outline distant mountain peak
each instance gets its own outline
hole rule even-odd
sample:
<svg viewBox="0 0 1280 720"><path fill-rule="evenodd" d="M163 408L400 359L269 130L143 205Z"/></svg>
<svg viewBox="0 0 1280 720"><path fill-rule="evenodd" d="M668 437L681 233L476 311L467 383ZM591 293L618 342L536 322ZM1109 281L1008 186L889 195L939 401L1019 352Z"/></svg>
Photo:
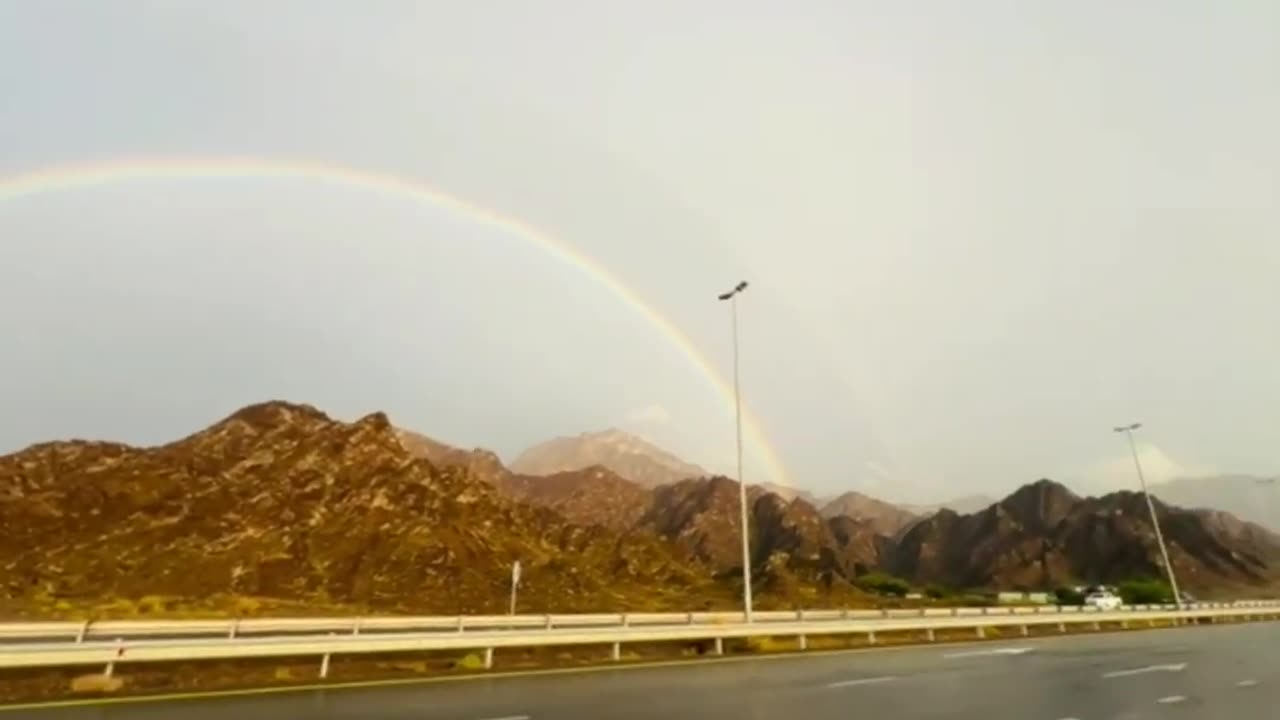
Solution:
<svg viewBox="0 0 1280 720"><path fill-rule="evenodd" d="M895 505L874 498L857 491L847 491L826 503L821 509L822 515L828 518L843 516L867 523L877 533L888 536L893 536L917 520L918 516Z"/></svg>
<svg viewBox="0 0 1280 720"><path fill-rule="evenodd" d="M605 467L622 477L645 487L651 487L678 482L685 479L709 475L704 469L682 459L635 434L614 427L598 431L584 432L574 436L557 437L534 446L521 453L511 465L512 471L532 475L550 475L554 473L579 470L595 465Z"/></svg>

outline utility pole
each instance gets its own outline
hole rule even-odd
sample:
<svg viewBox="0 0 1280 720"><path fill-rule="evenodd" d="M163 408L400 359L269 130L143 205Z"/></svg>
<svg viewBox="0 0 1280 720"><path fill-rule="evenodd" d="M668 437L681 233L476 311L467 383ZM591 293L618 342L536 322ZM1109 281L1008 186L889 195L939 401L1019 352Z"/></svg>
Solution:
<svg viewBox="0 0 1280 720"><path fill-rule="evenodd" d="M743 473L742 426L742 410L740 389L737 297L749 286L745 280L737 284L733 289L718 296L719 300L729 302L731 309L733 349L733 365L735 408L737 469L739 483L741 534L743 573L743 595L744 615L746 622L751 622L753 617L751 567L748 520L747 496L745 478Z"/></svg>
<svg viewBox="0 0 1280 720"><path fill-rule="evenodd" d="M1174 597L1175 606L1180 609L1182 605L1182 598L1177 583L1174 569L1170 561L1153 502L1147 488L1143 471L1133 436L1133 432L1141 427L1141 423L1134 423L1129 425L1114 428L1115 432L1124 433L1127 437L1144 497L1148 508L1155 535Z"/></svg>

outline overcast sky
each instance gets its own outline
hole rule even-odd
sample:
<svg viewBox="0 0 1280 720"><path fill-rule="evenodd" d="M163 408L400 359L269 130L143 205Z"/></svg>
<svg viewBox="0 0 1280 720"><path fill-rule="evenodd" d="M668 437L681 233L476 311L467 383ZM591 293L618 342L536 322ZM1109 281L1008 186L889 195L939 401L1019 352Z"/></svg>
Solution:
<svg viewBox="0 0 1280 720"><path fill-rule="evenodd" d="M242 156L343 166L417 181L547 233L609 271L689 338L726 379L731 375L729 315L714 295L744 277L753 283L741 303L743 394L796 485L824 492L858 488L894 500L928 500L974 492L997 494L1046 475L1090 491L1132 484L1125 446L1112 425L1143 420L1142 451L1156 479L1188 473L1280 473L1280 6L1272 0L773 2L515 2L0 1L0 175L142 158ZM279 398L311 403L344 419L382 408L397 422L454 444L491 447L507 458L547 437L621 425L712 469L731 468L734 434L729 403L668 337L598 281L511 233L445 207L303 178L138 179L0 199L0 452L71 435L156 444L191 432L251 401ZM767 479L761 448L748 447L747 479Z"/></svg>

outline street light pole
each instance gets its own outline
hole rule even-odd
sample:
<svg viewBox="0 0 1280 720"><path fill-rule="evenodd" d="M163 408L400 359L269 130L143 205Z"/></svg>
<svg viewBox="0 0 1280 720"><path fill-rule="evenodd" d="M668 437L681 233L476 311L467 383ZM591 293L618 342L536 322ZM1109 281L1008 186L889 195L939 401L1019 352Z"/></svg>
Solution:
<svg viewBox="0 0 1280 720"><path fill-rule="evenodd" d="M1130 425L1114 428L1114 432L1123 432L1127 437L1139 479L1141 488L1148 508L1155 535L1174 597L1175 607L1181 608L1182 602L1173 567L1170 561L1153 502L1149 493L1133 436L1133 431L1141 428L1141 423L1134 423Z"/></svg>
<svg viewBox="0 0 1280 720"><path fill-rule="evenodd" d="M747 281L741 281L731 290L718 296L720 301L729 301L731 309L733 349L733 364L735 407L737 470L739 483L743 581L744 585L743 592L744 614L746 622L752 622L752 590L746 482L743 474L742 431L742 413L740 393L737 310L736 309L736 297L748 287Z"/></svg>

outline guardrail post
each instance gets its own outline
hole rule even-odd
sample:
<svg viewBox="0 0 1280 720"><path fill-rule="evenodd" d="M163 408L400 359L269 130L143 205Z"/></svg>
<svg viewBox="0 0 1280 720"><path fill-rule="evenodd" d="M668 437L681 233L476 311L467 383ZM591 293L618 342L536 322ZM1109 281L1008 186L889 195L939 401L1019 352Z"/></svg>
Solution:
<svg viewBox="0 0 1280 720"><path fill-rule="evenodd" d="M614 661L620 661L621 657L620 642L613 642L611 650L611 659Z"/></svg>
<svg viewBox="0 0 1280 720"><path fill-rule="evenodd" d="M1101 627L1099 622L1095 620L1092 624L1092 629L1095 631L1100 631Z"/></svg>
<svg viewBox="0 0 1280 720"><path fill-rule="evenodd" d="M840 618L843 620L847 620L849 617L849 609L846 607L841 610Z"/></svg>
<svg viewBox="0 0 1280 720"><path fill-rule="evenodd" d="M456 628L457 632L461 633L464 632L464 617L460 615L457 618Z"/></svg>
<svg viewBox="0 0 1280 720"><path fill-rule="evenodd" d="M549 630L553 628L552 616L546 613L545 618L544 628Z"/></svg>
<svg viewBox="0 0 1280 720"><path fill-rule="evenodd" d="M331 657L330 653L325 653L322 658L319 674L320 679L327 679L329 673ZM336 633L331 632L328 636L332 637L336 636Z"/></svg>
<svg viewBox="0 0 1280 720"><path fill-rule="evenodd" d="M360 635L360 626L361 618L357 617L353 622L352 635Z"/></svg>
<svg viewBox="0 0 1280 720"><path fill-rule="evenodd" d="M87 635L91 620L85 620L80 626L76 640L77 643L83 643Z"/></svg>
<svg viewBox="0 0 1280 720"><path fill-rule="evenodd" d="M950 612L951 616L958 616L958 608L954 607L952 607L951 609L950 607Z"/></svg>
<svg viewBox="0 0 1280 720"><path fill-rule="evenodd" d="M1021 635L1025 637L1029 635L1029 629L1027 624L1021 624L1020 629Z"/></svg>
<svg viewBox="0 0 1280 720"><path fill-rule="evenodd" d="M799 649L802 651L807 650L807 636L804 634L799 634L798 639Z"/></svg>
<svg viewBox="0 0 1280 720"><path fill-rule="evenodd" d="M115 658L122 658L125 652L122 638L116 638L116 650L114 658L108 662L104 669L103 674L106 677L111 677L113 674L115 662Z"/></svg>
<svg viewBox="0 0 1280 720"><path fill-rule="evenodd" d="M694 616L693 612L688 612L687 615L687 624L691 625L694 624Z"/></svg>
<svg viewBox="0 0 1280 720"><path fill-rule="evenodd" d="M979 639L985 639L985 630L983 626L979 625L980 626L976 626L975 631L976 637Z"/></svg>
<svg viewBox="0 0 1280 720"><path fill-rule="evenodd" d="M1129 624L1127 620L1122 620L1121 619L1120 624L1121 629L1125 630L1129 629Z"/></svg>
<svg viewBox="0 0 1280 720"><path fill-rule="evenodd" d="M236 639L240 622L240 618L235 618L232 623L228 635L228 639Z"/></svg>
<svg viewBox="0 0 1280 720"><path fill-rule="evenodd" d="M933 628L928 628L926 631L927 640L930 642L935 642L936 638L935 632Z"/></svg>
<svg viewBox="0 0 1280 720"><path fill-rule="evenodd" d="M723 639L719 637L716 637L714 645L714 654L718 656L722 656L724 654Z"/></svg>
<svg viewBox="0 0 1280 720"><path fill-rule="evenodd" d="M981 608L981 614L985 616L989 614L989 612L990 608L984 606L984 607Z"/></svg>
<svg viewBox="0 0 1280 720"><path fill-rule="evenodd" d="M798 622L804 622L805 618L805 611L802 609L798 609L796 612L796 618Z"/></svg>
<svg viewBox="0 0 1280 720"><path fill-rule="evenodd" d="M624 628L629 626L629 617L627 613L623 613L621 617L621 624Z"/></svg>
<svg viewBox="0 0 1280 720"><path fill-rule="evenodd" d="M875 645L877 642L875 632L876 631L872 630L867 632L867 639L869 645Z"/></svg>
<svg viewBox="0 0 1280 720"><path fill-rule="evenodd" d="M1057 626L1058 626L1058 629L1059 633L1064 634L1066 633L1066 629L1065 624L1064 622L1059 622Z"/></svg>
<svg viewBox="0 0 1280 720"><path fill-rule="evenodd" d="M483 660L483 665L485 670L491 670L493 666L494 652L494 648L485 648Z"/></svg>

